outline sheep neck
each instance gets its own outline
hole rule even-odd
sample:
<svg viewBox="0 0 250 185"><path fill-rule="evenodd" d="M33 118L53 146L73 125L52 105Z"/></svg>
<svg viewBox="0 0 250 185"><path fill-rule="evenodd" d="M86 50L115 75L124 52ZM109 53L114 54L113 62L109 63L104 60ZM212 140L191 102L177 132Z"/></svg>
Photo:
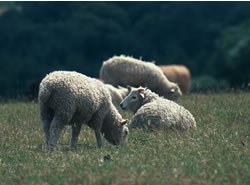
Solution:
<svg viewBox="0 0 250 185"><path fill-rule="evenodd" d="M144 105L153 101L157 99L158 98L160 97L155 93L148 89L145 91L144 92L144 96L145 96L143 100L142 105Z"/></svg>
<svg viewBox="0 0 250 185"><path fill-rule="evenodd" d="M103 123L102 129L102 133L104 133L104 135L114 135L110 133L113 133L111 132L118 133L119 131L119 125L117 123L122 120L122 118L118 111L117 110L113 105L114 104L110 104L111 108L107 115L106 116Z"/></svg>

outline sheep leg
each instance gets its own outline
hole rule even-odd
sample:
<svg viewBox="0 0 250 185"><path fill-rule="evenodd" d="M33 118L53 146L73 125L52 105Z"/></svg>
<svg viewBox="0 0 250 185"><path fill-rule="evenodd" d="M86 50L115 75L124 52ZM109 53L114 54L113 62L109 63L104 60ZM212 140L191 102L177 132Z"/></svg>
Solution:
<svg viewBox="0 0 250 185"><path fill-rule="evenodd" d="M101 130L103 122L103 115L106 111L107 110L101 111L103 110L100 110L94 114L91 120L90 120L88 125L92 128L94 129L95 134L98 148L101 148L102 146L102 141Z"/></svg>
<svg viewBox="0 0 250 185"><path fill-rule="evenodd" d="M50 149L52 149L56 146L59 139L60 134L62 130L66 124L64 124L61 120L56 117L58 116L55 116L52 121L51 123L50 132L50 140L49 145Z"/></svg>
<svg viewBox="0 0 250 185"><path fill-rule="evenodd" d="M72 135L70 147L73 148L74 148L77 142L79 134L80 134L80 132L82 124L73 124L72 127Z"/></svg>
<svg viewBox="0 0 250 185"><path fill-rule="evenodd" d="M101 134L101 130L97 129L93 130L95 131L95 134L98 148L101 148L102 146L102 141Z"/></svg>
<svg viewBox="0 0 250 185"><path fill-rule="evenodd" d="M50 128L51 122L53 118L53 112L47 107L42 104L40 106L40 113L41 111L40 115L42 123L42 125L45 137L45 145L47 146L49 145L50 135Z"/></svg>
<svg viewBox="0 0 250 185"><path fill-rule="evenodd" d="M43 123L43 129L45 137L45 145L48 146L49 145L50 135L50 127L51 121L46 120L42 121Z"/></svg>

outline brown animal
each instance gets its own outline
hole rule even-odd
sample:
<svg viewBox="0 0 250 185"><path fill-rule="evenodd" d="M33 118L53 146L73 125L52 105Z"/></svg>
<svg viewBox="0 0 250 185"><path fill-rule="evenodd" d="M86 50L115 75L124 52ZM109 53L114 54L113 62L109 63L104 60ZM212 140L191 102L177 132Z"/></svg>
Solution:
<svg viewBox="0 0 250 185"><path fill-rule="evenodd" d="M190 90L191 76L191 74L188 68L183 65L161 65L158 67L160 67L164 74L168 79L170 81L174 82L178 84L180 88L183 93L188 94Z"/></svg>

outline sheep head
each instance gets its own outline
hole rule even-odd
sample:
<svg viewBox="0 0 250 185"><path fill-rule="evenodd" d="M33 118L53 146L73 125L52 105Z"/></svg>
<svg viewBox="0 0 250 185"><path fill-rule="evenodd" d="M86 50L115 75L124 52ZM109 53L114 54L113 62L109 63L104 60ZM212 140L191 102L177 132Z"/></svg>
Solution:
<svg viewBox="0 0 250 185"><path fill-rule="evenodd" d="M172 82L168 82L168 86L169 86L166 93L167 95L167 97L164 97L172 100L177 100L182 94L182 93L178 85L178 84Z"/></svg>
<svg viewBox="0 0 250 185"><path fill-rule="evenodd" d="M104 138L109 142L114 145L117 145L123 143L126 139L129 133L129 130L127 126L128 120L126 119L127 120L122 119L124 120L120 121L119 125L116 125L115 128L110 128L107 130L108 127L106 126L102 128L102 132L104 133Z"/></svg>
<svg viewBox="0 0 250 185"><path fill-rule="evenodd" d="M135 113L141 106L143 102L143 100L145 97L144 93L146 89L141 87L137 88L134 88L130 90L130 92L127 97L126 96L120 104L120 106L123 110L127 110L128 109Z"/></svg>

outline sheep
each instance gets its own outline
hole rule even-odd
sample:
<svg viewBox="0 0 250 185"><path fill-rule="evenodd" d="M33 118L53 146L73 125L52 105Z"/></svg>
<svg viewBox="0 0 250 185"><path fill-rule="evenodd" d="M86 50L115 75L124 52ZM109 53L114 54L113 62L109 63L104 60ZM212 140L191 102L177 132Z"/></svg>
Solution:
<svg viewBox="0 0 250 185"><path fill-rule="evenodd" d="M112 98L112 101L114 105L119 107L120 103L129 93L129 89L127 88L122 87L120 86L117 88L113 86L110 84L104 84L105 86L109 91Z"/></svg>
<svg viewBox="0 0 250 185"><path fill-rule="evenodd" d="M126 88L119 86L118 87L118 88L115 87L109 84L104 84L107 89L108 89L110 93L112 98L112 102L118 110L120 114L121 114L124 119L129 118L127 119L131 118L131 117L133 113L131 111L127 112L125 112L121 110L120 105L121 101L125 98L134 87L128 86L126 87L128 88ZM130 106L128 109L130 110Z"/></svg>
<svg viewBox="0 0 250 185"><path fill-rule="evenodd" d="M160 95L172 100L177 100L180 95L182 94L178 85L174 83L169 81L165 76L160 68L153 63L149 62L145 62L134 58L122 55L120 56L115 56L103 62L100 72L100 78L106 83L111 84L115 86L121 85L122 86L126 86L128 85L136 87L141 86L147 87Z"/></svg>
<svg viewBox="0 0 250 185"><path fill-rule="evenodd" d="M182 65L159 65L160 69L162 70L164 74L169 80L178 84L181 90L184 94L188 94L190 92L191 74L189 70L186 66Z"/></svg>
<svg viewBox="0 0 250 185"><path fill-rule="evenodd" d="M193 128L196 128L196 122L194 118L190 112L183 107L179 105L173 101L165 99L148 89L140 87L132 90L128 96L124 98L120 105L123 110L125 110L129 107L133 107L132 111L135 113L131 120L129 124L129 128L142 128L152 130L157 129L162 130L166 130L170 128L178 128L182 130Z"/></svg>
<svg viewBox="0 0 250 185"><path fill-rule="evenodd" d="M85 124L94 130L98 147L100 148L102 145L101 133L103 133L105 138L113 145L117 145L124 141L129 131L126 125L127 121L122 119L122 117L112 103L110 94L103 84L103 83L97 80L76 72L66 71L56 71L47 75L40 83L38 99L40 108L40 117L43 125L43 129L45 136L45 143L48 148L54 149L58 142L60 133L65 125L71 125L72 129L72 136L70 146L72 149L76 145L82 124Z"/></svg>

